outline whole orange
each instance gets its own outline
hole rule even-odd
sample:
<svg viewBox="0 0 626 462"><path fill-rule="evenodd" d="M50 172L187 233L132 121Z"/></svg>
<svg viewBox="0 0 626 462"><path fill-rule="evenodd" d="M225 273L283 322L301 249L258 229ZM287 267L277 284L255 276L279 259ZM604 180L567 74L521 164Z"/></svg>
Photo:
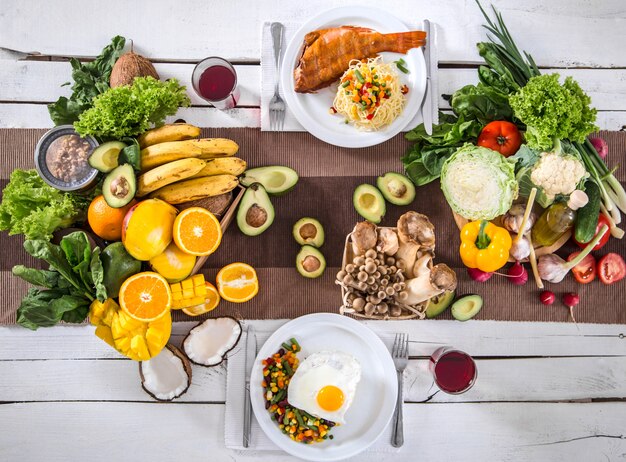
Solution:
<svg viewBox="0 0 626 462"><path fill-rule="evenodd" d="M136 203L135 199L125 206L120 208L114 208L109 206L106 202L102 194L93 199L88 210L88 222L93 232L103 239L110 241L120 240L122 236L122 231L124 218L127 212Z"/></svg>

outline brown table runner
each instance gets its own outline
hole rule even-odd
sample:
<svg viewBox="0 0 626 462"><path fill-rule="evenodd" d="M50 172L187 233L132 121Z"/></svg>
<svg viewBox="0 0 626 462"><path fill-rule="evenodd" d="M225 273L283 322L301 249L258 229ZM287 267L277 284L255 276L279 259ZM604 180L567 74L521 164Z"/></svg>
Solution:
<svg viewBox="0 0 626 462"><path fill-rule="evenodd" d="M248 319L292 318L314 312L336 312L341 302L339 287L334 284L334 277L340 266L345 237L359 218L352 205L352 194L355 187L364 182L374 183L375 177L389 171L402 171L400 157L409 145L401 134L381 145L370 148L353 150L331 146L306 133L283 133L261 132L257 129L239 128L235 129L205 129L202 136L231 138L240 144L239 156L247 160L251 167L275 164L291 166L298 171L301 178L295 189L285 196L272 198L277 217L268 231L257 237L245 237L234 224L227 230L219 250L208 259L204 272L211 281L220 267L237 260L252 264L257 270L260 282L259 296L244 304L235 304L223 301L211 315L233 315ZM569 321L568 311L559 301L551 306L543 306L539 301L537 289L532 279L523 287L515 286L502 277L495 277L483 284L470 281L458 255L458 231L437 181L418 189L417 198L410 207L388 206L383 225L393 225L401 214L410 209L427 214L436 227L438 261L447 263L456 270L459 277L458 294L477 293L485 298L485 306L476 318L512 321ZM626 324L626 280L608 287L597 280L587 285L578 285L570 274L562 284L547 284L547 288L554 291L559 299L562 293L574 291L581 295L581 303L575 310L578 322ZM18 263L37 266L38 262L28 256L22 248L23 237L0 233L0 324L14 324L16 308L28 285L10 274L12 266ZM325 227L326 241L322 249L328 264L325 274L318 279L308 280L296 273L294 263L299 247L291 236L292 225L303 216L317 217ZM33 154L36 143L45 130L27 129L2 129L0 133L0 187L4 189L13 168L33 168ZM626 179L626 133L603 131L602 136L609 142L610 164L622 163L618 177L623 183ZM612 239L596 256L615 251L626 258L626 238L622 240ZM176 311L175 320L191 320L182 313ZM567 245L559 253L566 255L575 248ZM451 319L447 312L440 318Z"/></svg>

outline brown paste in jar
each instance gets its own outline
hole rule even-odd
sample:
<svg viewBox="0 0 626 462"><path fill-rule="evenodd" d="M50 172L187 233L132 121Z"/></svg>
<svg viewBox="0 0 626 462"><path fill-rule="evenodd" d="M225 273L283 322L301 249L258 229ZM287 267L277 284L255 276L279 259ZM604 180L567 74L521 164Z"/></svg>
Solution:
<svg viewBox="0 0 626 462"><path fill-rule="evenodd" d="M79 181L89 174L91 170L88 159L91 148L90 144L85 140L76 135L64 135L52 142L46 153L46 165L51 174L56 178L66 183L70 183Z"/></svg>

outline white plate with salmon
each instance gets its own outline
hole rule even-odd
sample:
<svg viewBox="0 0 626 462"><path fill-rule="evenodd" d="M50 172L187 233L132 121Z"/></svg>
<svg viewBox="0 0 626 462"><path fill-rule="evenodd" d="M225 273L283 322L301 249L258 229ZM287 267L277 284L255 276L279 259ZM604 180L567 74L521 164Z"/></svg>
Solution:
<svg viewBox="0 0 626 462"><path fill-rule="evenodd" d="M342 7L327 11L310 20L299 29L288 45L283 58L280 81L287 104L301 125L314 136L330 144L351 148L360 148L379 144L391 138L407 127L420 109L425 92L427 72L422 49L427 39L423 31L411 30L398 18L383 10L367 7Z"/></svg>

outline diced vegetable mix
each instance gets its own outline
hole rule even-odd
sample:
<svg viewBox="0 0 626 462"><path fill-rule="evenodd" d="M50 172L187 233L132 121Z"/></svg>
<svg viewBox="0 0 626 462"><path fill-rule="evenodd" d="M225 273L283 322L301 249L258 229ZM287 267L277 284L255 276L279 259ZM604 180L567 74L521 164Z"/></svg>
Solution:
<svg viewBox="0 0 626 462"><path fill-rule="evenodd" d="M359 110L368 112L367 119L372 119L382 100L391 97L391 89L385 88L391 77L387 76L386 80L380 79L376 72L375 66L368 66L367 60L362 60L361 64L355 69L350 71L341 81L341 86L344 88L347 95L352 95L352 101L361 105ZM354 111L358 110L355 105Z"/></svg>
<svg viewBox="0 0 626 462"><path fill-rule="evenodd" d="M296 355L301 349L296 339L293 338L283 344L281 349L272 356L262 361L264 378L261 384L264 390L265 405L274 420L279 424L279 428L293 440L307 444L318 442L334 438L328 433L336 423L317 418L304 411L291 406L288 402L287 395L289 383L299 365L299 361Z"/></svg>

